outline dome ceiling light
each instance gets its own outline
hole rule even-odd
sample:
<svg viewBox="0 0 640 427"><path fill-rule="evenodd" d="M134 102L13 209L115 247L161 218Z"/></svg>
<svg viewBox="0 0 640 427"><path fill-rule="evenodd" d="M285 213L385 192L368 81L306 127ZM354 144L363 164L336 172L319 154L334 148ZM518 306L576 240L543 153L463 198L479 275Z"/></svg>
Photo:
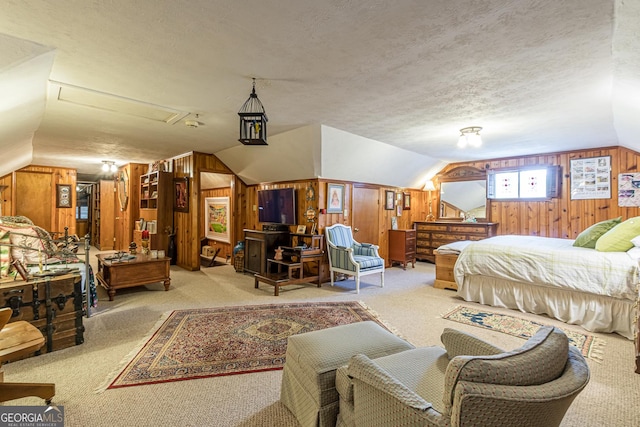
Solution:
<svg viewBox="0 0 640 427"><path fill-rule="evenodd" d="M468 146L473 147L480 147L482 144L480 133L479 132L484 128L477 126L473 126L469 127L465 127L460 130L461 133L459 137L458 144L458 148L464 148Z"/></svg>

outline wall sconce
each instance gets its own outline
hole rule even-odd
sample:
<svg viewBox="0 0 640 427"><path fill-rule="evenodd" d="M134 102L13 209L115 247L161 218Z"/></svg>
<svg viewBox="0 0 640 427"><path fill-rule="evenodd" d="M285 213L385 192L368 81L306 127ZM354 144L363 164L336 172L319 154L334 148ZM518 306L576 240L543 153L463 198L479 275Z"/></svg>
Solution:
<svg viewBox="0 0 640 427"><path fill-rule="evenodd" d="M103 163L102 167L102 171L106 172L110 172L114 173L117 172L118 168L115 164L115 162L113 161L103 160L102 163Z"/></svg>
<svg viewBox="0 0 640 427"><path fill-rule="evenodd" d="M268 120L264 108L255 91L255 78L253 78L253 88L249 97L245 102L238 113L240 117L240 136L239 141L245 145L267 145L267 129L266 125Z"/></svg>
<svg viewBox="0 0 640 427"><path fill-rule="evenodd" d="M461 133L459 137L458 144L458 148L464 148L468 145L471 147L477 147L481 146L482 142L481 137L479 133L482 129L482 127L476 126L469 127L465 127L460 130Z"/></svg>
<svg viewBox="0 0 640 427"><path fill-rule="evenodd" d="M426 221L432 221L436 220L432 212L432 191L435 191L436 189L432 181L428 180L425 184L423 191L428 191L429 200L428 202L429 208L429 212L426 218Z"/></svg>

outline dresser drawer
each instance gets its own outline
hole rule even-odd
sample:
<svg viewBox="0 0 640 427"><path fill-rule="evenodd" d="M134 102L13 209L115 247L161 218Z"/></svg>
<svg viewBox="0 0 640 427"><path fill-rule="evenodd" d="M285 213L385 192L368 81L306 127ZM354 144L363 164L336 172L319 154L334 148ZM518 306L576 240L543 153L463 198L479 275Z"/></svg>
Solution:
<svg viewBox="0 0 640 427"><path fill-rule="evenodd" d="M497 233L498 223L474 223L437 221L435 222L415 222L414 227L416 231L416 258L435 262L434 250L443 245L459 241L469 240L474 241L481 240L498 234Z"/></svg>
<svg viewBox="0 0 640 427"><path fill-rule="evenodd" d="M450 231L454 233L475 234L479 234L486 235L486 227L480 226L451 226Z"/></svg>
<svg viewBox="0 0 640 427"><path fill-rule="evenodd" d="M419 231L446 231L448 226L449 225L428 224L423 224L417 224L415 228Z"/></svg>

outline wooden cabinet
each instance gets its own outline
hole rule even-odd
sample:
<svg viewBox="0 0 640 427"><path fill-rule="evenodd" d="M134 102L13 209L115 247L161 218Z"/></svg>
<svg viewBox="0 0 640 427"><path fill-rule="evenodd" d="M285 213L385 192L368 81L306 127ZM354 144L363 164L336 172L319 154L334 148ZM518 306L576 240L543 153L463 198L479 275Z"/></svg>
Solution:
<svg viewBox="0 0 640 427"><path fill-rule="evenodd" d="M91 244L101 251L113 250L115 246L115 230L114 226L115 220L116 199L115 192L115 183L111 180L102 180L93 185L92 191L91 238Z"/></svg>
<svg viewBox="0 0 640 427"><path fill-rule="evenodd" d="M172 179L172 173L168 172L155 171L140 176L139 189L140 202L139 206L140 210L140 218L143 218L147 223L155 220L155 232L151 229L149 248L156 250L168 250L168 235L165 231L166 227L173 227L173 202ZM134 232L133 240L140 249L141 246L141 230L136 229Z"/></svg>
<svg viewBox="0 0 640 427"><path fill-rule="evenodd" d="M411 262L414 269L415 268L416 252L416 231L413 229L405 229L401 230L389 230L389 250L388 255L391 266L395 262L403 263L403 268L406 269L407 263Z"/></svg>
<svg viewBox="0 0 640 427"><path fill-rule="evenodd" d="M417 222L413 224L416 231L416 258L420 260L426 260L431 262L435 262L435 250L439 247L445 244L457 241L469 240L476 241L497 235L498 223L464 222L434 221L436 222Z"/></svg>
<svg viewBox="0 0 640 427"><path fill-rule="evenodd" d="M245 229L244 266L245 272L264 275L267 271L267 259L275 257L275 250L280 246L289 246L290 233L287 231L262 231Z"/></svg>

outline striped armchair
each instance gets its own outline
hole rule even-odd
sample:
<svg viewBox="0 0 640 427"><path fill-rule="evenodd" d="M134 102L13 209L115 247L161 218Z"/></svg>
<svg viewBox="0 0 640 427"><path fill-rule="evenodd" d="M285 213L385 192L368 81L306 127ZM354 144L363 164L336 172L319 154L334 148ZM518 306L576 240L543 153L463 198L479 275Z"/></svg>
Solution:
<svg viewBox="0 0 640 427"><path fill-rule="evenodd" d="M356 293L359 293L360 285L360 277L368 274L380 273L381 287L384 287L384 259L379 256L377 245L356 242L353 238L351 227L345 226L341 224L336 224L325 228L331 279L331 285L334 287L335 273L341 273L350 276L354 276L356 287Z"/></svg>
<svg viewBox="0 0 640 427"><path fill-rule="evenodd" d="M568 345L568 338L560 329L544 326L520 348L505 352L469 334L446 328L442 335L443 348L434 346L413 349L388 356L372 359L362 355L353 356L348 365L340 368L336 373L336 388L341 396L337 427L364 426L428 426L447 427L451 426L514 427L532 426L543 427L559 426L571 403L587 384L590 376L588 365L578 349Z"/></svg>

